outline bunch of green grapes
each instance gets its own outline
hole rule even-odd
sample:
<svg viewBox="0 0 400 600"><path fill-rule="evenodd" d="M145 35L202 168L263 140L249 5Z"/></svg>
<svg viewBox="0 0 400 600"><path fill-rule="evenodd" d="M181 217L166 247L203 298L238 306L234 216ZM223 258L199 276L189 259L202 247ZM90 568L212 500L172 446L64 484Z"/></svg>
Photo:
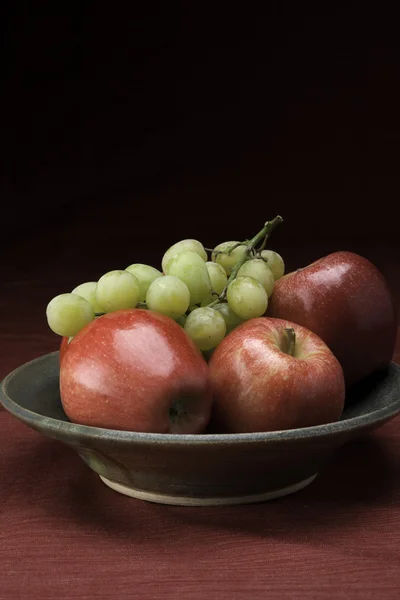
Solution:
<svg viewBox="0 0 400 600"><path fill-rule="evenodd" d="M285 268L282 256L270 250L255 249L254 238L249 242L225 242L216 246L211 252L211 261L206 250L199 240L187 239L178 242L169 248L162 257L161 270L145 264L133 264L122 270L116 270L106 273L96 282L86 282L76 287L72 292L59 295L52 299L48 305L46 313L49 326L57 334L71 338L98 316L123 309L141 308L159 312L177 321L202 352L212 351L229 332L245 320L261 316L265 313L276 280L283 276Z"/></svg>

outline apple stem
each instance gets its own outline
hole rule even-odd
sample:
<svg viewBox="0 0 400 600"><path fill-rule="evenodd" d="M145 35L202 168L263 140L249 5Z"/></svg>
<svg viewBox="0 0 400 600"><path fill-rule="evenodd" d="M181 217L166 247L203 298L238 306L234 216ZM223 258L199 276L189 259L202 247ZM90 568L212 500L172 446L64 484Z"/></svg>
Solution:
<svg viewBox="0 0 400 600"><path fill-rule="evenodd" d="M296 335L294 329L292 328L285 328L287 339L288 344L287 345L287 354L293 357L295 352L296 339Z"/></svg>
<svg viewBox="0 0 400 600"><path fill-rule="evenodd" d="M268 238L274 229L283 222L283 218L279 215L272 220L266 222L262 230L255 235L252 239L233 244L229 249L222 253L229 254L238 246L245 245L246 248L242 255L232 270L226 286L218 298L207 306L212 307L225 300L227 294L227 290L230 284L237 276L238 272L243 264L254 255L255 247L264 239L262 246L264 248Z"/></svg>

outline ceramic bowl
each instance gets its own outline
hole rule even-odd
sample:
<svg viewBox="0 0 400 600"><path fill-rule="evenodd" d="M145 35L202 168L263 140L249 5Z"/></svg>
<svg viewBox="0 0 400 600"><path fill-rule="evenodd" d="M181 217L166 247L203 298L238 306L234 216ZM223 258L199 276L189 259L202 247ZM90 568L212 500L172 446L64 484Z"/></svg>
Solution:
<svg viewBox="0 0 400 600"><path fill-rule="evenodd" d="M382 425L400 412L400 367L392 363L386 372L374 375L353 388L348 394L342 419L335 423L307 428L264 433L183 435L138 433L105 429L74 424L69 421L62 408L59 391L59 358L56 352L43 356L23 365L8 375L1 384L0 400L7 410L30 427L73 448L104 483L118 492L144 500L167 504L192 505L240 504L267 500L295 492L311 483L335 450L348 442Z"/></svg>

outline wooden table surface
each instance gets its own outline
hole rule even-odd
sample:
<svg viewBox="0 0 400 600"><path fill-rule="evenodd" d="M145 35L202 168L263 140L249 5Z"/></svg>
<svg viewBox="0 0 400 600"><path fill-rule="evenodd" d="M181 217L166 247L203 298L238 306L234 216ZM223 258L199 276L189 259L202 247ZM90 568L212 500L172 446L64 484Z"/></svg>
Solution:
<svg viewBox="0 0 400 600"><path fill-rule="evenodd" d="M297 494L268 503L234 507L186 508L150 504L119 495L104 486L99 479L72 450L31 430L3 410L0 414L0 599L35 598L45 599L150 598L193 599L214 598L219 600L276 598L285 599L371 598L394 599L400 595L400 418L396 418L369 436L344 447L310 486ZM37 356L57 349L60 340L48 330L44 316L45 306L52 296L96 276L101 261L107 262L105 253L92 263L81 261L82 246L66 254L71 231L18 242L18 252L10 245L0 300L0 378L19 365ZM392 251L373 249L367 244L358 248L365 254L370 253L388 277L398 299L399 264ZM325 246L311 247L303 252L316 257L338 242L327 242ZM130 263L125 247L114 254L115 264ZM394 360L400 363L400 346L398 342Z"/></svg>

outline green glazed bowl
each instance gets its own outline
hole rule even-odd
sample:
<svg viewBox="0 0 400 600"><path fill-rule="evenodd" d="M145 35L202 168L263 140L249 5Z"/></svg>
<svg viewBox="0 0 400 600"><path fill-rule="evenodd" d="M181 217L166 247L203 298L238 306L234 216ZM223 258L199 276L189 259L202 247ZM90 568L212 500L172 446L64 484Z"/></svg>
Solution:
<svg viewBox="0 0 400 600"><path fill-rule="evenodd" d="M381 426L400 412L400 367L392 363L386 372L378 373L354 387L348 394L342 419L336 423L306 428L263 433L182 435L168 434L150 434L112 430L79 425L70 422L63 411L59 391L59 357L57 351L26 363L8 375L1 384L0 400L6 410L35 430L72 447L105 484L118 492L137 498L160 503L182 505L195 505L241 504L267 500L295 492L310 484L333 453L344 444Z"/></svg>

